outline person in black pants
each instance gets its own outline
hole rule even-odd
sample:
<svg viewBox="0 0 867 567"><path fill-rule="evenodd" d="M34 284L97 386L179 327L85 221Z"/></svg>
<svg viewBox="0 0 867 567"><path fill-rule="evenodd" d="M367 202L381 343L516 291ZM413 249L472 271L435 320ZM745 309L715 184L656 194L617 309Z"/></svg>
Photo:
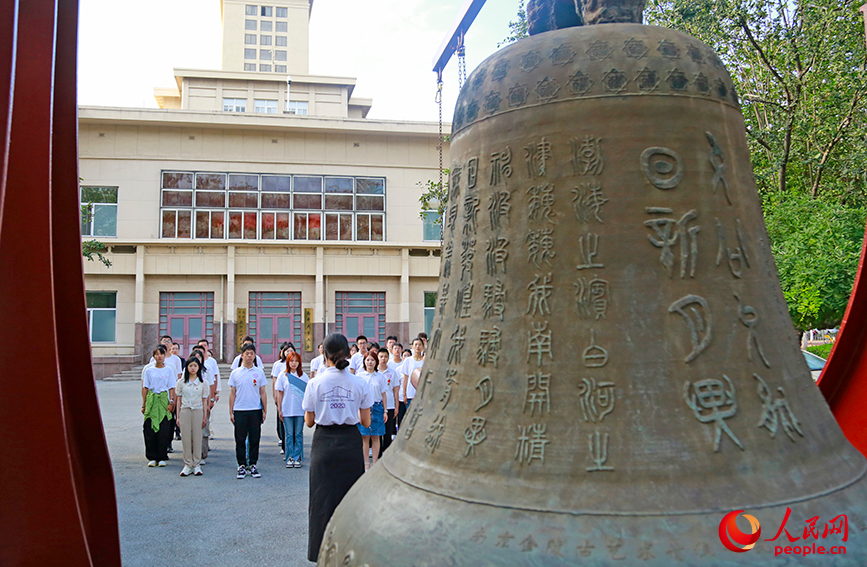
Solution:
<svg viewBox="0 0 867 567"><path fill-rule="evenodd" d="M231 373L228 384L230 388L229 408L230 418L234 426L236 456L239 467L236 478L241 479L245 478L248 468L252 477L257 478L261 476L257 468L261 430L266 417L267 403L265 386L266 380L264 373L256 364L256 350L252 344L246 344L241 350L241 365ZM249 456L245 445L249 439Z"/></svg>

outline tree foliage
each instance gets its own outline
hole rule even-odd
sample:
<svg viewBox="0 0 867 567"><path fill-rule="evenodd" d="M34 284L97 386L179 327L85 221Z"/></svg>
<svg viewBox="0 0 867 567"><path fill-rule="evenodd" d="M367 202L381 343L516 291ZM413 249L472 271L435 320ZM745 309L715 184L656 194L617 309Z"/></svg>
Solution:
<svg viewBox="0 0 867 567"><path fill-rule="evenodd" d="M425 220L427 213L435 211L438 215L434 222L439 227L440 233L440 240L442 240L443 220L446 210L448 195L448 183L449 169L445 168L443 170L442 181L434 181L430 180L417 183L424 191L419 199L421 206L420 219Z"/></svg>
<svg viewBox="0 0 867 567"><path fill-rule="evenodd" d="M518 10L515 21L509 21L509 35L503 41L498 43L498 48L515 42L529 36L528 27L528 22L526 16L525 4L524 0L520 0Z"/></svg>
<svg viewBox="0 0 867 567"><path fill-rule="evenodd" d="M97 260L107 267L112 265L111 261L103 254L107 249L103 243L94 239L82 241L82 256L89 261L93 261ZM85 203L80 206L81 223L84 225L93 221L92 203Z"/></svg>

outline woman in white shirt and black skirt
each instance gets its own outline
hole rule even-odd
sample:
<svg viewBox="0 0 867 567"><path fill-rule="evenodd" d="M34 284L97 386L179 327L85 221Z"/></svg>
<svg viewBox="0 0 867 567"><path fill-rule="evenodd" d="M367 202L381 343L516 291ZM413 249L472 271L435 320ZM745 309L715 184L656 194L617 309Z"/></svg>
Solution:
<svg viewBox="0 0 867 567"><path fill-rule="evenodd" d="M324 367L308 385L301 405L305 412L305 422L308 427L316 425L311 450L309 497L308 559L316 563L326 527L333 512L357 479L364 474L364 465L361 452L362 439L357 424L370 427L370 410L373 402L367 382L347 371L349 352L349 343L343 334L334 333L327 336L323 342L324 358Z"/></svg>

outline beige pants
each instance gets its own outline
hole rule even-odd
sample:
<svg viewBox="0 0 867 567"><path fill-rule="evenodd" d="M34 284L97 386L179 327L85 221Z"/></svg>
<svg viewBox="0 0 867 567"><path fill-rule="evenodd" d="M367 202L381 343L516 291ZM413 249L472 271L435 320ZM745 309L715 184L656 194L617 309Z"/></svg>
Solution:
<svg viewBox="0 0 867 567"><path fill-rule="evenodd" d="M210 420L209 416L206 427L202 428L202 450L201 455L203 460L207 459L209 451L209 440Z"/></svg>
<svg viewBox="0 0 867 567"><path fill-rule="evenodd" d="M197 409L181 408L179 415L179 424L182 439L184 464L190 468L194 468L200 464L202 452L202 430L203 408Z"/></svg>

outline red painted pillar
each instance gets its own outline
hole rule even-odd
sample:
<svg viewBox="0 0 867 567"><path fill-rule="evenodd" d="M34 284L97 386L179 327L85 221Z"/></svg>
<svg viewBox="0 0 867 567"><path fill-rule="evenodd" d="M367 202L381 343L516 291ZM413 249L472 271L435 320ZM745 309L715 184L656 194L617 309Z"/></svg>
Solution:
<svg viewBox="0 0 867 567"><path fill-rule="evenodd" d="M28 0L22 3L6 0L0 6L0 110L9 109L0 173L0 282L0 344L6 345L6 367L0 376L0 437L6 446L6 471L0 488L0 565L120 566L120 556L114 483L93 382L86 322L78 208L76 64L78 1L74 0Z"/></svg>

